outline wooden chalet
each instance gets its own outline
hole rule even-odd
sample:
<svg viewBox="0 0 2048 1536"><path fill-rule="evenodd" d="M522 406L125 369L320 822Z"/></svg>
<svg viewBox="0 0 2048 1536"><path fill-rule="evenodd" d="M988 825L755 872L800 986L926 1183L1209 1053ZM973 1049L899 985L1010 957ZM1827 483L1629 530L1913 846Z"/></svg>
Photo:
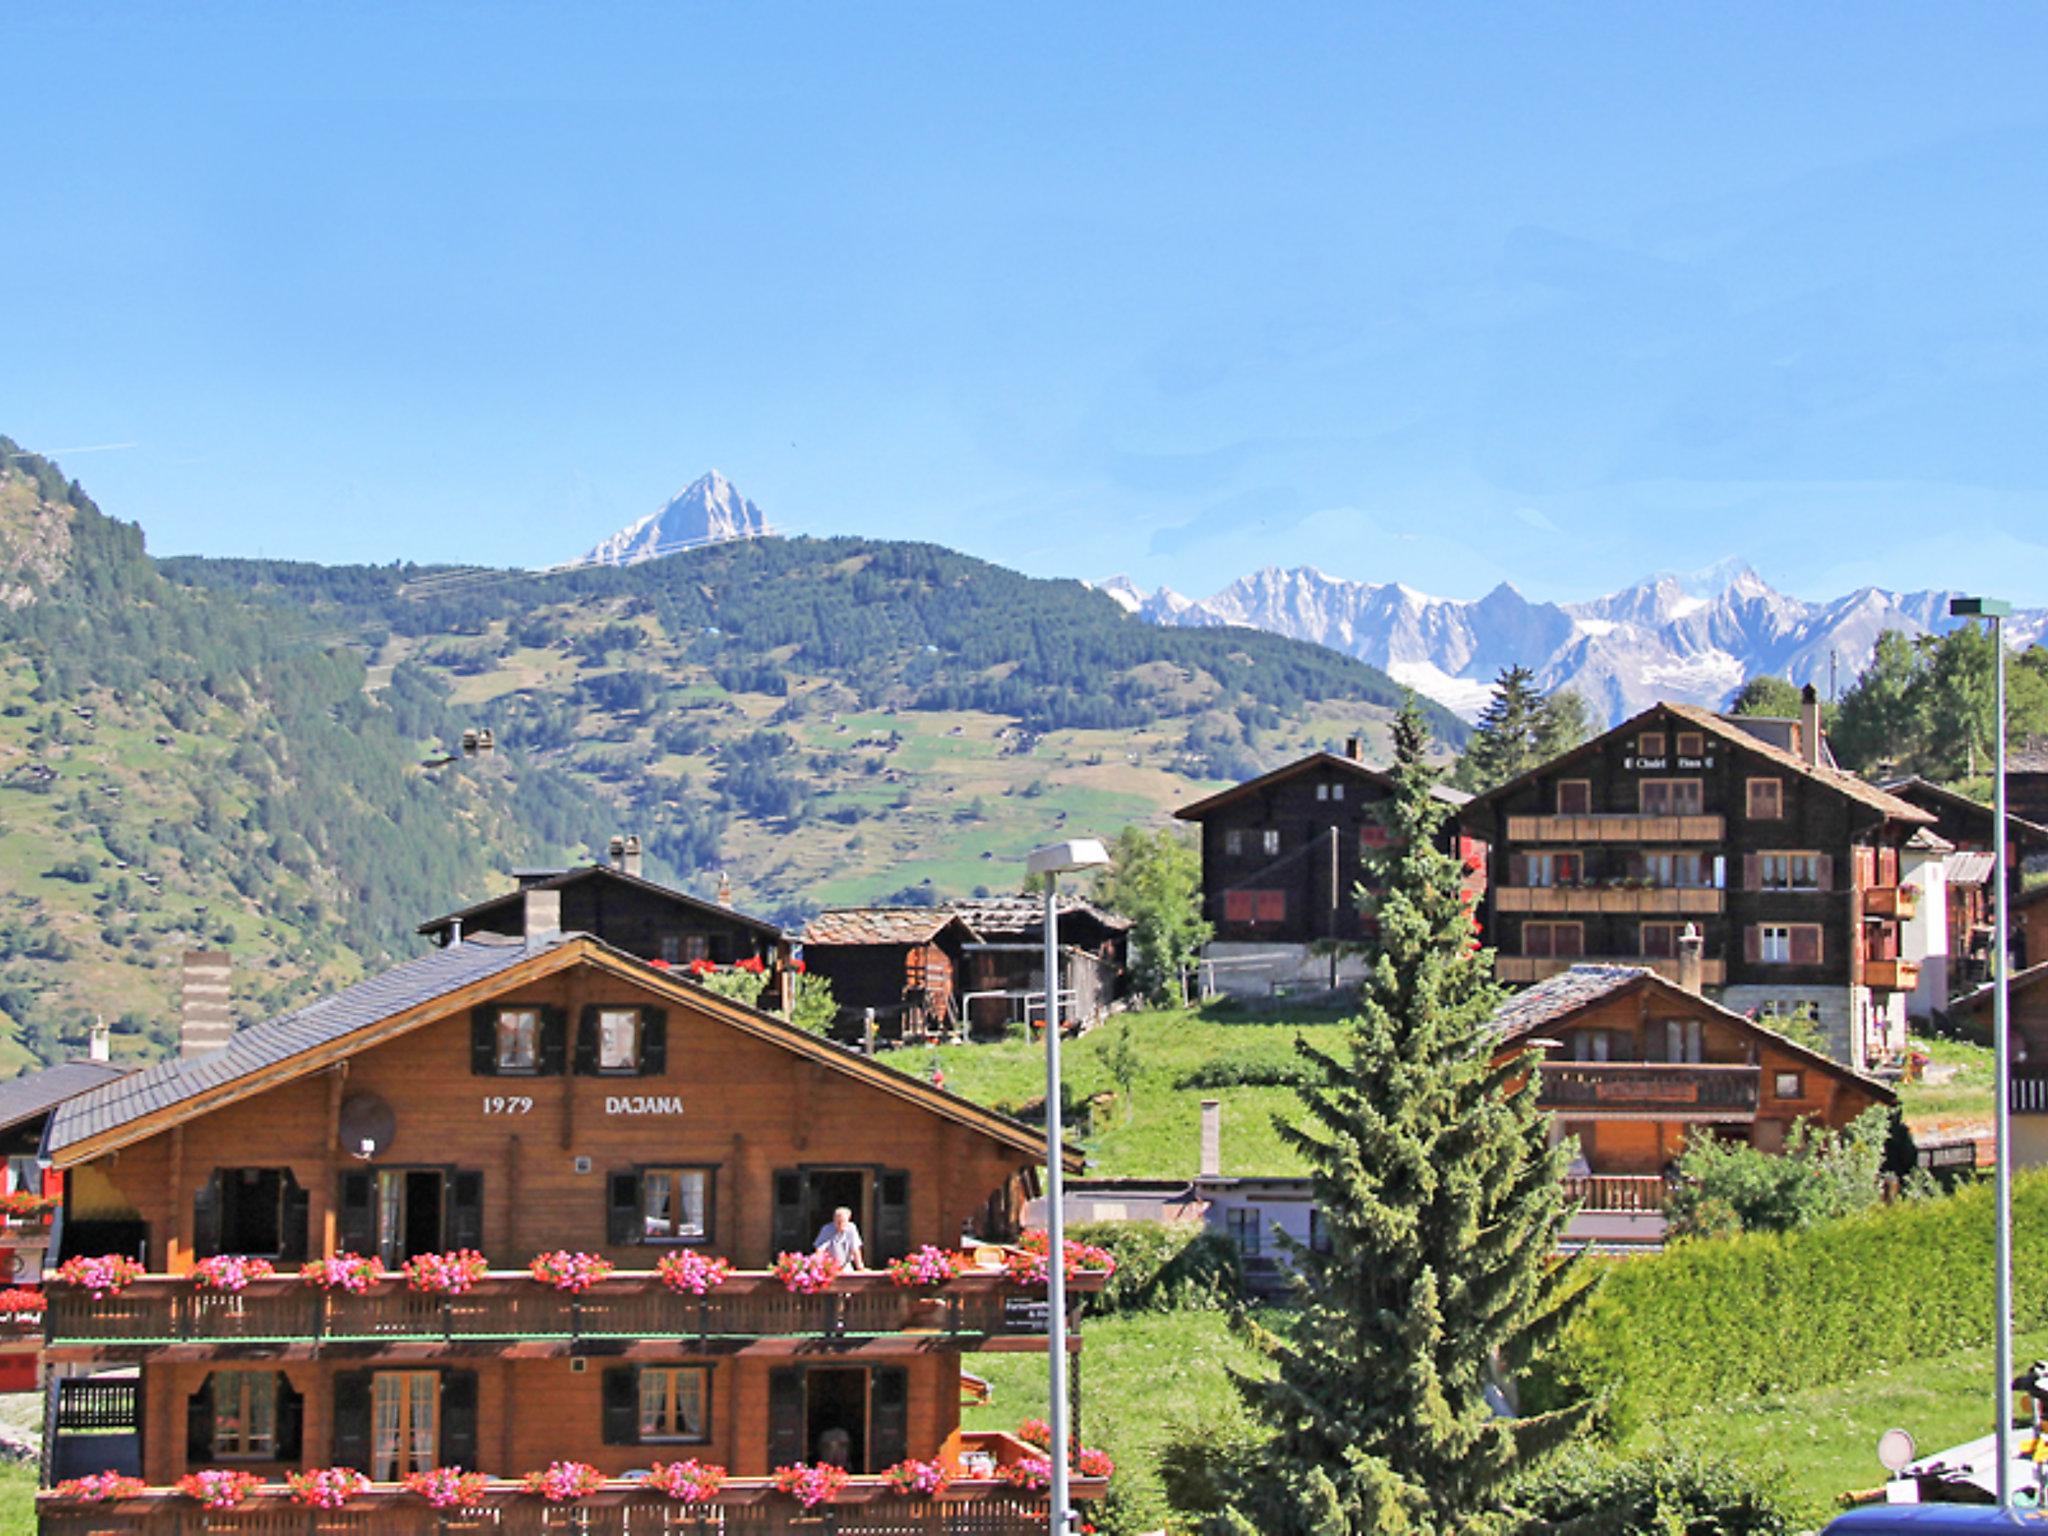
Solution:
<svg viewBox="0 0 2048 1536"><path fill-rule="evenodd" d="M1907 998L1919 980L1916 959L1905 947L1902 929L1917 909L1918 889L1903 880L1907 841L1935 821L1933 814L1822 763L1818 700L1808 689L1808 719L1788 751L1706 710L1662 703L1523 776L1474 799L1462 812L1465 828L1488 846L1491 866L1482 916L1504 983L1535 983L1588 960L1640 965L1676 979L1680 938L1690 926L1704 938L1702 974L1705 991L1737 1013L1812 1017L1824 1028L1837 1058L1859 1067L1904 1049Z"/></svg>
<svg viewBox="0 0 2048 1536"><path fill-rule="evenodd" d="M2048 1166L2048 953L2008 977L2012 1059L2010 1069L2010 1122L2014 1163L2022 1167ZM1993 984L1988 982L1955 1002L1950 1014L1986 1040L1993 1038L1994 1012Z"/></svg>
<svg viewBox="0 0 2048 1536"><path fill-rule="evenodd" d="M1547 1055L1539 1069L1539 1104L1555 1116L1555 1136L1576 1138L1579 1150L1570 1192L1586 1211L1609 1212L1661 1210L1667 1170L1692 1138L1711 1136L1774 1152L1784 1150L1793 1122L1804 1119L1839 1129L1875 1105L1896 1103L1892 1090L1646 967L1578 964L1510 996L1495 1016L1497 1062L1544 1042Z"/></svg>
<svg viewBox="0 0 2048 1536"><path fill-rule="evenodd" d="M2029 968L2048 963L2048 882L2024 891L2012 900L2017 930L2015 943L2019 953L2018 962Z"/></svg>
<svg viewBox="0 0 2048 1536"><path fill-rule="evenodd" d="M2034 737L2019 747L2008 749L2006 781L2008 812L2048 827L2048 737Z"/></svg>
<svg viewBox="0 0 2048 1536"><path fill-rule="evenodd" d="M1203 910L1215 933L1204 952L1206 976L1216 989L1250 995L1333 986L1356 977L1361 960L1324 952L1368 938L1371 920L1358 911L1352 896L1367 874L1363 856L1386 841L1387 831L1375 808L1393 792L1390 775L1363 762L1360 740L1352 738L1345 753L1317 752L1173 812L1201 828ZM1477 835L1453 822L1445 829L1446 849L1465 859L1477 875L1486 863ZM1441 785L1432 792L1452 807L1462 808L1470 797Z"/></svg>
<svg viewBox="0 0 2048 1536"><path fill-rule="evenodd" d="M802 937L802 958L807 970L830 980L839 1010L839 1034L852 1041L860 1038L870 1009L881 1038L899 1041L948 1034L957 1018L961 979L966 974L968 947L981 938L956 912L938 907L829 908L808 921Z"/></svg>
<svg viewBox="0 0 2048 1536"><path fill-rule="evenodd" d="M238 1035L223 1050L154 1067L66 1099L50 1117L44 1154L67 1173L65 1251L139 1255L149 1273L111 1295L52 1288L45 1357L65 1373L53 1411L101 1392L97 1433L53 1436L49 1470L69 1476L117 1464L124 1439L152 1491L116 1505L83 1506L45 1495L42 1529L70 1533L185 1533L196 1507L166 1487L196 1468L243 1468L274 1482L299 1468L356 1467L376 1485L319 1530L408 1533L441 1530L441 1514L395 1486L406 1474L457 1465L505 1479L573 1459L611 1476L690 1456L726 1467L732 1484L686 1528L763 1533L807 1528L801 1507L766 1483L776 1466L838 1457L854 1476L838 1531L1022 1532L1045 1527L1044 1499L996 1475L1028 1453L1012 1439L960 1431L963 1354L1044 1347L1044 1299L983 1268L935 1291L901 1288L875 1268L919 1246L1014 1238L1045 1147L1039 1132L758 1013L590 936L538 928L519 938L479 933ZM468 1517L498 1531L671 1532L685 1528L659 1494L613 1481L567 1524L546 1524L548 1506L497 1480ZM390 1269L461 1248L483 1254L489 1271L459 1296L420 1291L390 1277L353 1292L303 1283L297 1261L360 1253ZM870 1269L800 1295L766 1272L779 1253L804 1253L840 1205L856 1213ZM908 1457L945 1459L962 1478L941 1500L888 1498L876 1473ZM601 1255L618 1269L576 1295L533 1278L528 1260L552 1249ZM700 1296L671 1290L655 1272L661 1258L695 1252L724 1256L740 1271ZM232 1292L196 1285L194 1265L215 1255L260 1255L282 1272ZM133 1423L110 1423L121 1380L81 1374L125 1366ZM304 1530L308 1512L279 1508L267 1530Z"/></svg>
<svg viewBox="0 0 2048 1536"><path fill-rule="evenodd" d="M967 964L961 991L961 1014L976 1035L999 1036L1015 1023L1043 1022L1045 983L1043 898L1011 895L950 904L952 909L978 936L964 946ZM1059 899L1061 1019L1074 1028L1087 1027L1126 994L1130 920L1078 897L1062 895Z"/></svg>

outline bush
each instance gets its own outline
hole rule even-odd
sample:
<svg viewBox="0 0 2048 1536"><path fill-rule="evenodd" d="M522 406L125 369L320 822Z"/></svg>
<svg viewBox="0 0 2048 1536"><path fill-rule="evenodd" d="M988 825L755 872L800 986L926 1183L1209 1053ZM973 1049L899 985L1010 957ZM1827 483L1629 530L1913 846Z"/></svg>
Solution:
<svg viewBox="0 0 2048 1536"><path fill-rule="evenodd" d="M1704 1135L1691 1141L1678 1162L1679 1179L1667 1208L1672 1236L1716 1235L1736 1231L1789 1231L1874 1206L1881 1196L1880 1173L1894 1113L1882 1105L1866 1111L1839 1133L1804 1119L1794 1124L1782 1155Z"/></svg>
<svg viewBox="0 0 2048 1536"><path fill-rule="evenodd" d="M1524 1404L1535 1409L1587 1390L1605 1399L1611 1429L1623 1435L1669 1408L1826 1384L1885 1366L1980 1345L1988 1339L1992 1312L1992 1189L1981 1185L1953 1195L1882 1207L1789 1233L1754 1233L1679 1243L1659 1256L1618 1261L1554 1354L1525 1384ZM2048 1326L2048 1171L2033 1171L2014 1180L2014 1324L2022 1330Z"/></svg>
<svg viewBox="0 0 2048 1536"><path fill-rule="evenodd" d="M1241 1049L1216 1056L1182 1074L1174 1085L1180 1089L1217 1089L1233 1087L1295 1087L1307 1081L1308 1064L1294 1054L1275 1055L1270 1049L1265 1051Z"/></svg>
<svg viewBox="0 0 2048 1536"><path fill-rule="evenodd" d="M1241 1295L1242 1274L1236 1245L1198 1224L1126 1221L1087 1223L1067 1229L1069 1238L1105 1247L1116 1259L1117 1269L1105 1288L1090 1304L1097 1314L1184 1310L1212 1310L1227 1306Z"/></svg>
<svg viewBox="0 0 2048 1536"><path fill-rule="evenodd" d="M1672 1448L1661 1448L1653 1454L1622 1459L1585 1449L1575 1450L1523 1480L1511 1493L1523 1536L1631 1536L1648 1531L1675 1536L1782 1536L1799 1529L1782 1486L1731 1463Z"/></svg>

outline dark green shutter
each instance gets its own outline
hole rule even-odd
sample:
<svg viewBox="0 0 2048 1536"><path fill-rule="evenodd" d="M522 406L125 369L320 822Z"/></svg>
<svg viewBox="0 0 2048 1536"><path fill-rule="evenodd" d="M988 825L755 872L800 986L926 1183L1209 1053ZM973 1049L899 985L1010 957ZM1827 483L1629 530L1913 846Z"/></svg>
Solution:
<svg viewBox="0 0 2048 1536"><path fill-rule="evenodd" d="M341 1174L337 1218L337 1243L340 1250L365 1255L374 1255L377 1247L375 1198L376 1188L374 1175L367 1171L351 1171Z"/></svg>
<svg viewBox="0 0 2048 1536"><path fill-rule="evenodd" d="M783 1170L775 1172L773 1179L772 1245L777 1253L806 1251L810 1235L804 1231L804 1179L800 1173L792 1170Z"/></svg>
<svg viewBox="0 0 2048 1536"><path fill-rule="evenodd" d="M480 1171L458 1170L449 1175L446 1237L449 1248L482 1250L484 1244L483 1191L484 1175Z"/></svg>
<svg viewBox="0 0 2048 1536"><path fill-rule="evenodd" d="M803 1369L798 1367L771 1370L769 1388L768 1459L771 1469L808 1460L805 1442Z"/></svg>
<svg viewBox="0 0 2048 1536"><path fill-rule="evenodd" d="M471 1010L472 1073L476 1075L497 1075L496 1019L498 1009L493 1005L480 1005Z"/></svg>
<svg viewBox="0 0 2048 1536"><path fill-rule="evenodd" d="M213 1379L211 1374L187 1400L187 1439L186 1458L188 1467L197 1468L211 1463L214 1457L213 1446L214 1413L213 1404Z"/></svg>
<svg viewBox="0 0 2048 1536"><path fill-rule="evenodd" d="M667 1070L666 1035L666 1011L653 1005L641 1008L641 1032L639 1062L639 1073L643 1076L664 1076Z"/></svg>
<svg viewBox="0 0 2048 1536"><path fill-rule="evenodd" d="M280 1461L291 1463L300 1461L303 1453L304 1396L294 1389L286 1375L279 1371L277 1378L277 1454Z"/></svg>
<svg viewBox="0 0 2048 1536"><path fill-rule="evenodd" d="M608 1202L608 1242L612 1245L632 1245L640 1243L644 1238L645 1230L641 1220L639 1175L631 1170L610 1173L607 1178Z"/></svg>
<svg viewBox="0 0 2048 1536"><path fill-rule="evenodd" d="M591 1004L582 1009L578 1020L573 1061L573 1072L578 1075L596 1075L599 1071L600 1009Z"/></svg>
<svg viewBox="0 0 2048 1536"><path fill-rule="evenodd" d="M537 1072L541 1075L561 1075L564 1071L567 1053L567 1021L565 1012L561 1008L550 1006L541 1009L537 1056Z"/></svg>
<svg viewBox="0 0 2048 1536"><path fill-rule="evenodd" d="M298 1183L289 1169L284 1172L284 1189L282 1194L279 1263L290 1265L302 1264L308 1257L309 1223L309 1191Z"/></svg>
<svg viewBox="0 0 2048 1536"><path fill-rule="evenodd" d="M607 1445L629 1445L638 1443L639 1433L637 1372L631 1367L614 1367L604 1370L602 1382L602 1440Z"/></svg>
<svg viewBox="0 0 2048 1536"><path fill-rule="evenodd" d="M884 1170L877 1179L875 1223L872 1246L865 1257L871 1267L879 1267L894 1259L906 1256L910 1246L910 1206L909 1173L904 1170Z"/></svg>
<svg viewBox="0 0 2048 1536"><path fill-rule="evenodd" d="M870 1375L870 1421L871 1443L868 1449L868 1470L876 1473L905 1459L908 1454L908 1395L906 1370L894 1367L878 1367Z"/></svg>
<svg viewBox="0 0 2048 1536"><path fill-rule="evenodd" d="M372 1398L372 1372L365 1370L336 1372L332 1378L332 1466L353 1467L367 1474L371 1469L373 1403Z"/></svg>
<svg viewBox="0 0 2048 1536"><path fill-rule="evenodd" d="M479 1395L477 1373L471 1370L448 1370L443 1372L440 1387L440 1416L439 1461L442 1466L458 1466L470 1470L476 1469L479 1447Z"/></svg>
<svg viewBox="0 0 2048 1536"><path fill-rule="evenodd" d="M220 1251L222 1220L221 1170L216 1169L199 1189L194 1199L194 1256L201 1258L216 1256Z"/></svg>

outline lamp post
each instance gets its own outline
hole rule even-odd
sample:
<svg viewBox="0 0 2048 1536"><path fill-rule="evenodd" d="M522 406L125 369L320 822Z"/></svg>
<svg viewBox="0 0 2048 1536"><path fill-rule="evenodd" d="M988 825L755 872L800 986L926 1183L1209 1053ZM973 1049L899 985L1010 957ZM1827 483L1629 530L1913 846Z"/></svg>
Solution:
<svg viewBox="0 0 2048 1536"><path fill-rule="evenodd" d="M1995 1318L1997 1405L1995 1424L1996 1496L2000 1507L2011 1507L2013 1341L2012 1335L2009 985L2006 754L2005 660L2001 621L2012 612L2010 601L1987 598L1952 598L1949 608L1951 617L1987 619L1994 649L1994 903L1993 966L1995 1103Z"/></svg>
<svg viewBox="0 0 2048 1536"><path fill-rule="evenodd" d="M1049 1530L1057 1536L1071 1532L1067 1395L1068 1370L1066 1330L1059 1008L1060 972L1057 933L1057 887L1060 874L1107 865L1111 861L1101 841L1093 839L1077 839L1044 846L1027 856L1027 873L1045 880L1043 924L1044 934L1046 1077L1046 1197L1047 1203L1049 1346L1050 1505Z"/></svg>

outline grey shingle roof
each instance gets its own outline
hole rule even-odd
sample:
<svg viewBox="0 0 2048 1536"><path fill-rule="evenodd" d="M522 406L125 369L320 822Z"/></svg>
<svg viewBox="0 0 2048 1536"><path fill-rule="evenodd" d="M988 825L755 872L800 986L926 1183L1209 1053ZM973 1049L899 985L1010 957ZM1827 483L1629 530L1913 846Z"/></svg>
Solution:
<svg viewBox="0 0 2048 1536"><path fill-rule="evenodd" d="M67 1062L0 1083L0 1130L10 1129L47 1112L66 1100L113 1080L127 1075L131 1069L109 1063L85 1060Z"/></svg>
<svg viewBox="0 0 2048 1536"><path fill-rule="evenodd" d="M1654 973L1645 967L1587 964L1576 965L1510 996L1495 1013L1492 1023L1508 1039L1517 1038L1554 1021L1576 1013Z"/></svg>
<svg viewBox="0 0 2048 1536"><path fill-rule="evenodd" d="M802 937L806 946L873 945L917 945L927 943L952 924L965 922L953 909L944 907L830 908L809 919Z"/></svg>
<svg viewBox="0 0 2048 1536"><path fill-rule="evenodd" d="M53 1153L345 1036L360 1029L501 972L563 940L559 934L535 943L468 941L401 964L331 996L237 1033L226 1047L200 1056L167 1062L89 1090L64 1101L53 1116L44 1146Z"/></svg>
<svg viewBox="0 0 2048 1536"><path fill-rule="evenodd" d="M950 903L950 909L957 912L984 940L1043 932L1043 898L1036 896L1010 896L972 899ZM1106 928L1121 932L1133 927L1130 919L1096 906L1082 897L1062 895L1058 899L1058 910L1062 919L1078 913L1088 915Z"/></svg>

